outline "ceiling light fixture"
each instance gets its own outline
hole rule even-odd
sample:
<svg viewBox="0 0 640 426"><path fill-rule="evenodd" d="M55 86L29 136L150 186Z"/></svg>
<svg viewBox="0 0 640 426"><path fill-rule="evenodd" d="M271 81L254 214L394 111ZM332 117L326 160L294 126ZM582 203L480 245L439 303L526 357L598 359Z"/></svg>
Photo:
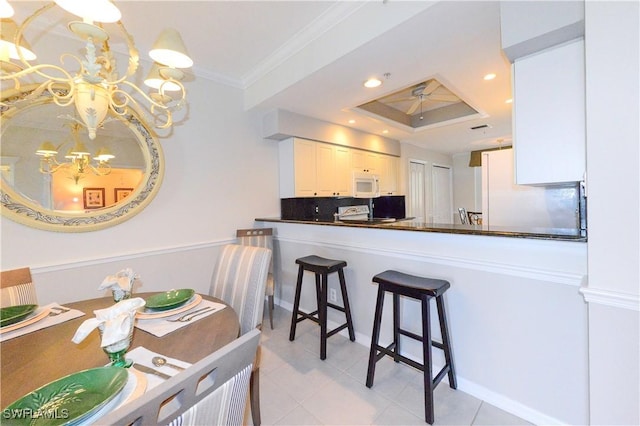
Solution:
<svg viewBox="0 0 640 426"><path fill-rule="evenodd" d="M78 122L71 125L71 135L74 145L65 156L66 161L61 163L56 158L59 147L55 147L53 143L49 141L43 142L35 153L41 157L40 162L39 171L44 174L52 174L62 169L67 171L76 184L89 172L99 176L104 176L110 174L111 168L109 161L115 157L107 148L103 147L99 149L93 159L96 163L95 165L91 164L91 155L84 144L80 139L78 132L81 126Z"/></svg>
<svg viewBox="0 0 640 426"><path fill-rule="evenodd" d="M375 88L380 86L381 84L382 86L382 81L376 78L370 78L364 82L364 86L368 88Z"/></svg>
<svg viewBox="0 0 640 426"><path fill-rule="evenodd" d="M513 102L513 99L509 98L511 99L508 99L504 102L508 104L509 104Z"/></svg>
<svg viewBox="0 0 640 426"><path fill-rule="evenodd" d="M492 80L496 78L496 74L494 73L489 73L484 76L484 80L488 80L486 81Z"/></svg>
<svg viewBox="0 0 640 426"><path fill-rule="evenodd" d="M355 124L356 122L356 120L352 119L348 120L348 123L351 124Z"/></svg>
<svg viewBox="0 0 640 426"><path fill-rule="evenodd" d="M181 69L191 67L193 63L178 32L172 29L163 31L149 53L150 57L156 62L152 68L152 75L145 80L146 84L158 91L148 95L128 78L134 77L139 65L139 54L130 35L120 20L121 12L110 0L79 1L75 0L55 0L37 10L18 27L11 19L2 19L0 57L2 63L0 79L13 81L16 89L20 89L20 79L35 76L41 83L40 90L47 90L52 94L54 102L60 106L74 105L80 120L69 116L64 117L77 121L87 128L89 136L93 140L109 112L124 116L131 108L139 114L144 114L143 102L148 116L143 121L147 124L163 129L170 128L173 124L172 113L182 107L186 100L186 92L180 80L185 76ZM85 53L82 59L70 53L61 54L61 63L71 57L80 68L76 71L68 71L59 66L50 64L30 64L36 57L30 52L23 35L31 23L57 5L68 12L80 17L83 21L71 21L67 27L85 42ZM104 26L112 22L126 41L129 53L128 66L124 75L119 76L114 55L108 43L110 37ZM13 32L7 31L15 26L17 30ZM170 97L166 92L175 92ZM19 62L11 64L11 59Z"/></svg>
<svg viewBox="0 0 640 426"><path fill-rule="evenodd" d="M389 130L385 129L383 130L382 131L383 134L388 134L389 132Z"/></svg>

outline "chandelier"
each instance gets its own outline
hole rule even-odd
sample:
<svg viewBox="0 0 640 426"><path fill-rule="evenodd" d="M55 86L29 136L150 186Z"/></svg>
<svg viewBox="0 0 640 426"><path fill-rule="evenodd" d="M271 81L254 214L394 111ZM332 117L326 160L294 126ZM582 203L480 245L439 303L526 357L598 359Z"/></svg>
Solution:
<svg viewBox="0 0 640 426"><path fill-rule="evenodd" d="M148 54L154 61L148 77L144 80L145 84L156 91L148 94L131 81L139 66L139 55L132 38L120 20L122 12L109 0L57 0L40 8L18 25L9 17L13 15L13 10L6 0L0 0L1 31L0 52L1 68L0 81L12 81L15 89L19 89L23 79L34 77L40 85L38 91L47 90L51 93L56 104L63 107L74 104L78 118L68 116L64 118L78 121L87 129L89 138L93 140L109 112L121 115L129 114L131 107L148 124L165 130L173 125L172 113L185 105L186 92L180 80L185 76L181 69L192 67L193 62L188 55L180 34L175 29L164 29ZM69 22L68 28L85 43L82 58L66 52L60 56L61 66L34 62L36 58L23 36L29 25L57 6L82 19ZM110 35L104 27L115 27L126 43L128 50L128 64L125 74L119 77L115 56L109 45ZM75 69L69 72L63 66L71 61Z"/></svg>
<svg viewBox="0 0 640 426"><path fill-rule="evenodd" d="M60 163L56 158L59 148L49 141L43 142L35 153L41 157L39 171L44 174L53 174L60 170L65 170L76 183L91 171L94 175L103 176L110 174L111 168L109 161L116 157L106 148L100 148L93 159L96 163L95 165L91 163L92 158L84 143L79 138L78 131L81 126L76 122L71 125L71 134L74 144L65 156L66 161Z"/></svg>

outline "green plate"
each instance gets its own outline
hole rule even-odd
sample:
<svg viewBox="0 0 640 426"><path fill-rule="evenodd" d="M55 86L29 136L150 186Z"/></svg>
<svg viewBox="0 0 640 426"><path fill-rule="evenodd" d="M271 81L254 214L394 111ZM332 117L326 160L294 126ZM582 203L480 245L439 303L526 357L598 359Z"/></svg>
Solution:
<svg viewBox="0 0 640 426"><path fill-rule="evenodd" d="M0 309L0 328L6 326L16 323L22 320L36 310L37 305L32 304L28 305L18 305L4 308Z"/></svg>
<svg viewBox="0 0 640 426"><path fill-rule="evenodd" d="M112 400L124 387L128 378L127 369L116 367L100 367L75 373L52 382L24 396L7 407L3 411L3 423L14 425L43 425L50 426L75 424L86 418Z"/></svg>
<svg viewBox="0 0 640 426"><path fill-rule="evenodd" d="M180 289L176 290L172 290L154 295L146 299L145 307L152 310L162 311L176 308L187 302L194 295L195 291L192 289Z"/></svg>

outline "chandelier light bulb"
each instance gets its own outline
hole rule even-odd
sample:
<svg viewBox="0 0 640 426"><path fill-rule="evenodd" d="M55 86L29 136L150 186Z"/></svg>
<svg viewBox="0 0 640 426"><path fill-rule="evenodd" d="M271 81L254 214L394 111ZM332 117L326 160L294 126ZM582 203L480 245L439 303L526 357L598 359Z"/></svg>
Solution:
<svg viewBox="0 0 640 426"><path fill-rule="evenodd" d="M13 16L14 14L14 10L7 0L0 0L0 18L9 18Z"/></svg>
<svg viewBox="0 0 640 426"><path fill-rule="evenodd" d="M120 20L122 15L119 9L114 4L107 0L55 0L56 4L68 12L82 18L83 20L93 22L112 23Z"/></svg>

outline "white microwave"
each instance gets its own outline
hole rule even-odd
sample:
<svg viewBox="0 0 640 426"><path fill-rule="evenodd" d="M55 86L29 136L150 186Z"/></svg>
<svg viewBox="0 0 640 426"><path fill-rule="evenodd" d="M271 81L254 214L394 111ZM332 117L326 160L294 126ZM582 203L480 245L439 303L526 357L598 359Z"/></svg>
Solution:
<svg viewBox="0 0 640 426"><path fill-rule="evenodd" d="M359 171L353 171L353 197L358 198L372 198L379 197L379 179L378 175L373 174Z"/></svg>

